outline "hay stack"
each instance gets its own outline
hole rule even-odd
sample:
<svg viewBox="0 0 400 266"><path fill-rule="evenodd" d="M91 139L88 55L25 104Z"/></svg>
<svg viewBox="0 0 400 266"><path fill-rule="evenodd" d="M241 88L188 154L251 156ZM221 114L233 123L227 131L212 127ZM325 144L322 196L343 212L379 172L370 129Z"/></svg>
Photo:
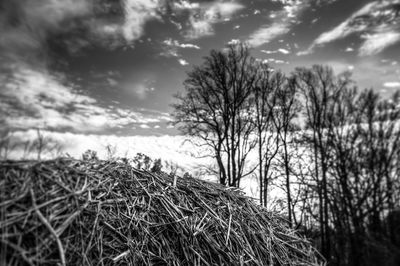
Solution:
<svg viewBox="0 0 400 266"><path fill-rule="evenodd" d="M285 227L285 223L281 218L263 211L253 202L237 191L195 179L179 179L176 187L171 186L173 179L164 174L156 175L138 170L125 163L114 161L88 160L84 161L66 158L42 162L0 162L0 204L1 212L0 229L1 239L0 264L15 265L207 265L311 265L317 261L315 253L310 244Z"/></svg>

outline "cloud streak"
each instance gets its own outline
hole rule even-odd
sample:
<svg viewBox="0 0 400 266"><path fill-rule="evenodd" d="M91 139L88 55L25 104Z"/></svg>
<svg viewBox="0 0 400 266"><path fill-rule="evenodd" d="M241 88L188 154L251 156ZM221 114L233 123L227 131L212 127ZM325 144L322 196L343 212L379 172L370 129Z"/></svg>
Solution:
<svg viewBox="0 0 400 266"><path fill-rule="evenodd" d="M307 50L299 53L299 55L312 53L315 48L323 46L328 43L336 41L358 33L363 41L358 52L360 56L372 55L377 54L400 41L399 26L400 18L397 4L400 4L400 0L386 0L384 1L374 1L367 4L333 29L323 33L316 39L313 42Z"/></svg>
<svg viewBox="0 0 400 266"><path fill-rule="evenodd" d="M362 37L364 41L359 50L359 55L364 56L377 54L381 52L387 48L399 42L400 40L400 33L398 32L392 31L388 31L386 32L377 33L371 34L367 34Z"/></svg>
<svg viewBox="0 0 400 266"><path fill-rule="evenodd" d="M260 52L267 54L275 54L280 53L286 55L292 53L288 50L283 48L279 48L278 50L272 50L274 51L268 50L261 50Z"/></svg>
<svg viewBox="0 0 400 266"><path fill-rule="evenodd" d="M258 47L268 43L273 40L290 32L290 30L293 24L296 23L296 19L298 18L308 5L308 1L303 1L297 0L295 1L274 1L276 2L280 2L283 6L281 11L271 13L270 17L272 20L272 24L267 24L261 27L255 31L249 36L248 41L249 44L254 47Z"/></svg>
<svg viewBox="0 0 400 266"><path fill-rule="evenodd" d="M160 54L161 56L170 57L177 57L178 59L178 63L184 66L190 64L186 61L188 60L183 59L181 55L178 51L178 49L193 49L197 50L201 49L199 46L191 43L179 43L179 41L170 38L163 41L164 49L164 51Z"/></svg>
<svg viewBox="0 0 400 266"><path fill-rule="evenodd" d="M290 30L290 23L280 22L276 22L272 24L272 25L264 27L261 28L252 33L248 40L249 44L254 47L258 47L264 44L266 44L280 36L287 34Z"/></svg>
<svg viewBox="0 0 400 266"><path fill-rule="evenodd" d="M178 55L178 49L185 49L189 48L190 49L195 49L197 50L202 49L197 45L189 43L179 43L179 41L178 40L174 40L170 38L167 39L162 42L165 48L165 52L162 53L162 55L169 56L169 55L177 57Z"/></svg>
<svg viewBox="0 0 400 266"><path fill-rule="evenodd" d="M396 82L397 81L393 82L385 82L383 85L384 87L389 88L400 88L400 82Z"/></svg>

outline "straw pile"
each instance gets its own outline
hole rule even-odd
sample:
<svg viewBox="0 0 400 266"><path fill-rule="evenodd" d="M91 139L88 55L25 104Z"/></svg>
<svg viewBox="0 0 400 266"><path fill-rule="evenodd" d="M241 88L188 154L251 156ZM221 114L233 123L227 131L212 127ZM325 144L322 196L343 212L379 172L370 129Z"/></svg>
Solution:
<svg viewBox="0 0 400 266"><path fill-rule="evenodd" d="M165 174L156 175L138 170L123 162L113 161L87 160L83 161L69 158L62 158L54 160L41 162L0 162L0 206L1 210L0 229L1 238L0 265L315 265L317 258L310 244L288 229L281 218L264 212L251 200L245 197L241 192L192 178L178 179L176 186L173 186L173 178Z"/></svg>

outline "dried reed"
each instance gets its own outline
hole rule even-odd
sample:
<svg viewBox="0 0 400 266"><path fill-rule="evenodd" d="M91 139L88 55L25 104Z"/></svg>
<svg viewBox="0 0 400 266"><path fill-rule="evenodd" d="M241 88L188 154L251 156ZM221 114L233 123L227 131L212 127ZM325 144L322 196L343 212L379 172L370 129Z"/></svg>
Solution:
<svg viewBox="0 0 400 266"><path fill-rule="evenodd" d="M77 160L69 158L60 158L55 160L39 162L0 162L0 203L1 265L207 265L315 265L319 259L311 244L286 227L286 222L279 216L266 212L237 190L191 178L178 178L174 187L174 178L164 174L154 174L138 170L123 162L117 161L85 160Z"/></svg>

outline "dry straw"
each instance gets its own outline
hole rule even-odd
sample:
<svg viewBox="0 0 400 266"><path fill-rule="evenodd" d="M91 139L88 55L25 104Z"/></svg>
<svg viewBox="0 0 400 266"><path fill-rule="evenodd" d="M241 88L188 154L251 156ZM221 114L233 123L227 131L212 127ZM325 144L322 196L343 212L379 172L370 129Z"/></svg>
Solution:
<svg viewBox="0 0 400 266"><path fill-rule="evenodd" d="M287 228L283 219L263 210L239 191L226 188L220 185L189 178L179 178L173 187L174 178L164 174L153 174L135 169L126 163L117 161L79 160L68 158L61 158L56 160L40 162L0 162L1 214L0 226L1 242L0 265L268 265L315 265L318 260L315 252L309 243Z"/></svg>

